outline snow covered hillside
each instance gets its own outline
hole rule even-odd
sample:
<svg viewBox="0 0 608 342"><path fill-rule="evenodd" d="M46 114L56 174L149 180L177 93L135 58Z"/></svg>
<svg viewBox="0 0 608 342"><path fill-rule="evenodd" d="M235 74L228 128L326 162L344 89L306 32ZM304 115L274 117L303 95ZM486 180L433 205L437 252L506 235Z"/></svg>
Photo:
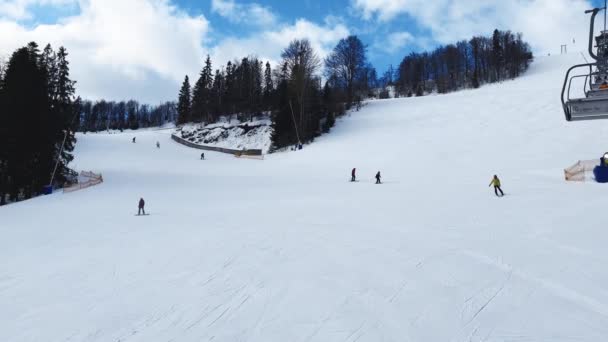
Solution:
<svg viewBox="0 0 608 342"><path fill-rule="evenodd" d="M605 217L608 187L593 183L566 183L562 169L579 159L597 158L607 150L608 121L566 123L559 99L565 69L581 59L579 55L538 58L526 75L517 80L441 96L375 101L338 122L333 130L300 151L271 154L264 161L238 159L226 154L208 153L205 161L199 160L199 152L170 141L170 131L138 132L136 145L131 143L131 134L80 135L73 167L103 173L104 184L71 194L55 194L0 208L0 341L142 341L307 341L442 341L601 341L608 335L608 231ZM500 175L507 196L497 199L488 187L492 174ZM144 197L150 216L135 217L139 198ZM357 167L360 183L348 182L352 167ZM374 185L372 177L380 169L385 184Z"/></svg>

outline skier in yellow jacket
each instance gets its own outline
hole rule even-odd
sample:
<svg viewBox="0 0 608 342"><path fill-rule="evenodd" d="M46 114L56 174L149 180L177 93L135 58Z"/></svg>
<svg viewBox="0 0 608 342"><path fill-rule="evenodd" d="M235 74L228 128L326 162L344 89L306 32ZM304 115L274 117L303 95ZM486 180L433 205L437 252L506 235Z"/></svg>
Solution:
<svg viewBox="0 0 608 342"><path fill-rule="evenodd" d="M498 195L499 197L498 193L499 191L501 195L499 196L504 196L504 194L501 188L501 183L497 175L494 175L489 187L493 185L494 187L494 191L497 197Z"/></svg>

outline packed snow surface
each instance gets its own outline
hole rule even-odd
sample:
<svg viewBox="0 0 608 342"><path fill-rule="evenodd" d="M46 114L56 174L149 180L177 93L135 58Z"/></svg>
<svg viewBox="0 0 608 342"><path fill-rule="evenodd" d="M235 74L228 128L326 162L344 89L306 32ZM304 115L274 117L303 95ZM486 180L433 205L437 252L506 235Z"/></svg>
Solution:
<svg viewBox="0 0 608 342"><path fill-rule="evenodd" d="M79 135L74 168L102 172L105 183L82 191L42 197L0 208L0 341L198 341L320 341L590 341L603 341L608 335L608 253L607 186L593 183L570 183L563 181L563 168L580 159L599 158L608 148L608 121L566 123L558 99L566 67L581 61L579 55L539 58L526 75L516 80L447 95L376 101L340 120L334 129L300 151L271 154L264 160L246 160L219 153L206 153L207 160L199 160L200 152L170 141L170 131L137 132L137 144L131 143L132 134ZM497 199L488 185L494 173L500 177L507 196ZM136 217L138 198L144 197L150 216ZM373 175L380 169L385 184L373 185ZM351 168L356 167L360 182L349 182Z"/></svg>

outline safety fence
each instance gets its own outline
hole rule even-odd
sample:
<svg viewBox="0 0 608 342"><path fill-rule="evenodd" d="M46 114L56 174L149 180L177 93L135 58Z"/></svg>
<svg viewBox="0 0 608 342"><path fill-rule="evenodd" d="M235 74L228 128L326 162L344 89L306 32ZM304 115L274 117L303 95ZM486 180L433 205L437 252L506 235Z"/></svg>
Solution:
<svg viewBox="0 0 608 342"><path fill-rule="evenodd" d="M595 160L579 160L573 165L569 167L564 170L565 178L566 181L578 181L583 182L589 180L593 178L593 172L594 168L600 164L599 158Z"/></svg>
<svg viewBox="0 0 608 342"><path fill-rule="evenodd" d="M262 160L263 158L262 149L245 149L239 150L213 146L203 145L197 144L189 141L174 134L171 135L173 140L183 145L194 148L198 149L218 152L232 154L238 157L262 156Z"/></svg>
<svg viewBox="0 0 608 342"><path fill-rule="evenodd" d="M91 171L81 171L78 178L78 183L72 185L68 187L64 187L63 192L67 193L87 188L92 186L97 185L103 182L103 178L101 174L97 174Z"/></svg>

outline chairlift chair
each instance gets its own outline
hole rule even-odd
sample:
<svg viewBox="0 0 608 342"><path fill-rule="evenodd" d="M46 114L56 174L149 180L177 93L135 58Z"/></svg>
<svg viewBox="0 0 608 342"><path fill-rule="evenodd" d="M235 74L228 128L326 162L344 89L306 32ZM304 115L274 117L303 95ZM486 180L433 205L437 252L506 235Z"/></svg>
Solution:
<svg viewBox="0 0 608 342"><path fill-rule="evenodd" d="M596 62L574 65L567 71L562 90L561 97L563 108L567 121L575 121L597 119L608 119L608 30L606 30L606 15L604 21L604 30L595 38L597 51L597 55L593 50L593 46L594 24L596 15L602 10L606 13L606 6L602 8L595 8L584 13L591 13L589 40L588 53ZM585 97L573 98L570 96L573 80L584 78L584 90ZM573 75L570 73L576 69L582 69L587 71Z"/></svg>

